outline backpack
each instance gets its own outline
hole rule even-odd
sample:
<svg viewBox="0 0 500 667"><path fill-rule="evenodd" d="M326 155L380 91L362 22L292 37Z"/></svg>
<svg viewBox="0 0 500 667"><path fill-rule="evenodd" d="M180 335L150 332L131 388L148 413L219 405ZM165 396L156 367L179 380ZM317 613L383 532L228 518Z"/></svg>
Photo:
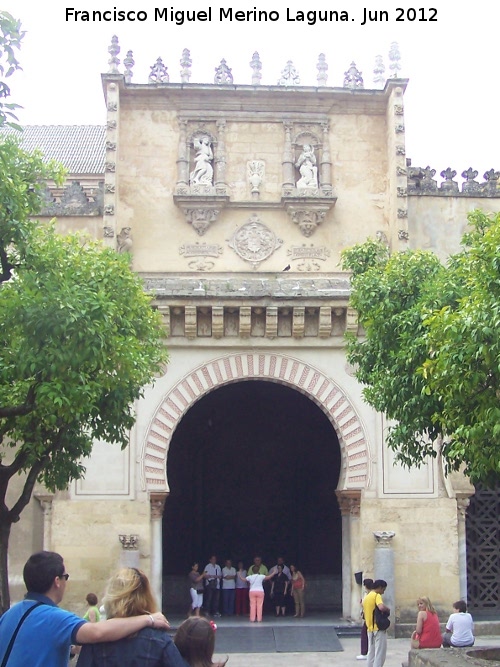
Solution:
<svg viewBox="0 0 500 667"><path fill-rule="evenodd" d="M378 629L384 631L388 629L390 625L389 613L381 611L377 606L375 606L374 613L373 622L377 625Z"/></svg>

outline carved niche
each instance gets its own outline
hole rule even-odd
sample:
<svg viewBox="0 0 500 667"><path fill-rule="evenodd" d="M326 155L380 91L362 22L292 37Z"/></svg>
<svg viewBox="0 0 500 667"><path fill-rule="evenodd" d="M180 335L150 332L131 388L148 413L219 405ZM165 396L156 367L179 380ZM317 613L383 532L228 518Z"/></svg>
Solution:
<svg viewBox="0 0 500 667"><path fill-rule="evenodd" d="M284 123L285 137L283 160L283 176L282 203L293 221L297 225L304 236L310 237L325 218L329 210L334 206L336 199L333 195L333 191L331 179L331 162L329 148L328 123L322 123L320 133L317 124L296 128L290 123Z"/></svg>
<svg viewBox="0 0 500 667"><path fill-rule="evenodd" d="M178 158L177 162L178 176L174 197L175 202L183 211L187 221L199 236L204 234L212 223L216 221L220 212L225 206L229 199L225 182L225 143L224 139L225 125L224 121L217 121L218 138L212 128L198 125L192 132L188 133L188 121L181 120Z"/></svg>

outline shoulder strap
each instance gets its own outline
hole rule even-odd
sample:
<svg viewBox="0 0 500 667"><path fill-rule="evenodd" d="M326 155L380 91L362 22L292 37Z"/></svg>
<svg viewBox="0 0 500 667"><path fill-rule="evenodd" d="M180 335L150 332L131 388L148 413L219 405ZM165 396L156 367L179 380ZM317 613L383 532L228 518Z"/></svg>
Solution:
<svg viewBox="0 0 500 667"><path fill-rule="evenodd" d="M19 631L23 623L29 614L37 607L43 604L42 602L37 602L29 608L23 615L18 623L17 627L15 629L8 646L0 667L5 667L9 658L11 652L16 638Z"/></svg>

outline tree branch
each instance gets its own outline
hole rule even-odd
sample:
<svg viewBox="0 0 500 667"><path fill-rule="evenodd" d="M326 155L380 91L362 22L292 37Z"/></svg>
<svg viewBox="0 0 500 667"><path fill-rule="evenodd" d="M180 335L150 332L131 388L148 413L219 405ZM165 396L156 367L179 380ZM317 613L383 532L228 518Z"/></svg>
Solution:
<svg viewBox="0 0 500 667"><path fill-rule="evenodd" d="M36 406L36 390L40 382L34 382L29 388L24 403L15 406L3 407L0 406L0 418L6 418L26 415L33 411Z"/></svg>

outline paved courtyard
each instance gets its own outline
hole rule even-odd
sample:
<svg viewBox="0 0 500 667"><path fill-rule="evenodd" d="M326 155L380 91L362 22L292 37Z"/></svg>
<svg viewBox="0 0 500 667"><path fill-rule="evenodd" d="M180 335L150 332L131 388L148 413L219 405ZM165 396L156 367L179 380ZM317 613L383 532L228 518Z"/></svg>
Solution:
<svg viewBox="0 0 500 667"><path fill-rule="evenodd" d="M345 651L330 653L325 652L297 653L270 653L258 654L254 653L238 654L230 654L227 667L349 667L360 666L367 663L356 660L359 650L359 638L341 637L340 641ZM401 667L403 662L407 662L409 647L409 639L393 639L389 638L387 656L385 667ZM489 637L478 637L476 641L476 647L483 646L491 646L500 647L500 636L493 636ZM227 655L217 655L216 659L225 659ZM491 665L497 664L492 662Z"/></svg>

